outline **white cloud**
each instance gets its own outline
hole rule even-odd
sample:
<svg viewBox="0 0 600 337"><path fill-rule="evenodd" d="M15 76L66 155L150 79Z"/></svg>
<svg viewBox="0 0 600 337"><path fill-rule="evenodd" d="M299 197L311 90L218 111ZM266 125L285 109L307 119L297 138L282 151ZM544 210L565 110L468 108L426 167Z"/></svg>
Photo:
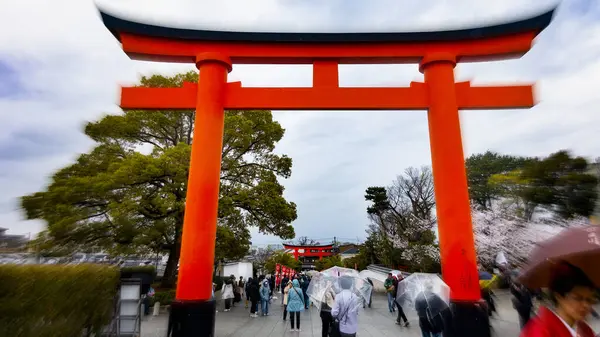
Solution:
<svg viewBox="0 0 600 337"><path fill-rule="evenodd" d="M82 0L23 0L3 3L0 16L0 61L16 69L21 83L30 95L16 99L0 98L0 146L9 141L16 131L45 130L70 144L51 156L18 162L0 159L0 186L4 187L0 201L0 225L20 234L40 230L41 223L23 222L15 209L15 197L41 189L52 172L88 149L91 143L81 134L81 125L108 112L116 112L118 85L135 83L139 74L163 73L170 74L195 68L190 66L129 61L113 37L103 26L93 2ZM295 224L297 234L320 238L363 236L366 221L363 194L366 186L387 184L406 167L430 164L426 112L403 111L399 112L278 112L274 115L288 131L277 151L291 155L294 161L292 178L285 182L287 198L298 203L299 217ZM532 52L520 60L479 64L460 65L457 70L458 80L472 79L475 84L537 80L540 104L532 110L508 111L470 111L462 113L464 143L467 154L491 149L512 154L544 155L561 148L569 148L582 155L599 156L600 143L596 141L600 123L597 107L600 101L593 82L600 74L600 9L596 2L577 0L561 7L555 21L540 37ZM413 30L483 24L530 15L548 7L554 0L512 0L498 1L462 0L384 0L362 1L356 0L306 1L272 0L204 2L189 0L102 0L101 6L136 19L178 26L239 30L326 31ZM407 86L411 80L423 80L415 65L387 66L344 66L340 68L340 81L343 86ZM245 86L310 86L312 70L305 66L235 66L229 79L242 81ZM274 242L274 238L256 235L254 242Z"/></svg>

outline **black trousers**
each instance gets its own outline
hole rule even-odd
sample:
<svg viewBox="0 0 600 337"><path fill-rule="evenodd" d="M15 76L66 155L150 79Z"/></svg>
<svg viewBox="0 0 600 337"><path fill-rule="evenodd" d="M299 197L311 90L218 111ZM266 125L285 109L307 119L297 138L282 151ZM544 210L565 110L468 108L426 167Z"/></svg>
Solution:
<svg viewBox="0 0 600 337"><path fill-rule="evenodd" d="M300 329L300 312L290 312L290 315L291 329L294 329L294 322L296 322L296 329Z"/></svg>
<svg viewBox="0 0 600 337"><path fill-rule="evenodd" d="M528 311L521 312L519 313L519 317L520 325L521 329L523 329L530 319L531 315L531 309Z"/></svg>
<svg viewBox="0 0 600 337"><path fill-rule="evenodd" d="M256 300L251 300L251 314L255 314L257 311L258 301Z"/></svg>
<svg viewBox="0 0 600 337"><path fill-rule="evenodd" d="M229 299L225 299L224 301L225 309L228 310L230 309L232 303L232 299L230 297Z"/></svg>
<svg viewBox="0 0 600 337"><path fill-rule="evenodd" d="M333 320L333 318L331 314L331 312L326 311L322 311L321 310L320 315L322 322L322 337L328 337L331 324Z"/></svg>
<svg viewBox="0 0 600 337"><path fill-rule="evenodd" d="M397 322L401 322L401 318L404 322L407 322L408 321L406 316L401 305L396 301L394 301L395 304L398 310L398 313Z"/></svg>
<svg viewBox="0 0 600 337"><path fill-rule="evenodd" d="M285 322L287 315L287 304L284 305L283 315L283 319Z"/></svg>

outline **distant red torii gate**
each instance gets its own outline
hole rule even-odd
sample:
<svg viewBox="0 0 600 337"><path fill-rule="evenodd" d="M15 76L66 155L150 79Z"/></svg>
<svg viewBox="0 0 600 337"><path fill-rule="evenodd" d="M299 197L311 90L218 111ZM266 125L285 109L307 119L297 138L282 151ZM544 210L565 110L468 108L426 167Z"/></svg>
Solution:
<svg viewBox="0 0 600 337"><path fill-rule="evenodd" d="M427 110L434 181L443 277L452 290L455 326L452 336L489 336L487 315L481 315L477 266L458 109L490 109L529 108L534 105L532 85L472 87L469 82L455 83L454 68L457 62L488 61L519 57L529 51L535 37L548 26L554 13L553 9L538 16L514 22L470 29L432 32L382 33L263 33L212 31L170 28L128 21L100 11L104 24L122 44L123 49L132 59L171 62L195 63L200 71L198 83L186 83L180 88L122 88L121 104L122 109L196 109L196 116L188 185L176 301L172 308L173 336L214 336L214 302L211 297L224 115L226 109L311 110ZM419 63L420 71L424 73L425 83L412 82L408 88L339 88L338 64L381 64L385 63ZM244 88L240 82L227 83L227 73L232 70L232 64L313 64L313 88Z"/></svg>

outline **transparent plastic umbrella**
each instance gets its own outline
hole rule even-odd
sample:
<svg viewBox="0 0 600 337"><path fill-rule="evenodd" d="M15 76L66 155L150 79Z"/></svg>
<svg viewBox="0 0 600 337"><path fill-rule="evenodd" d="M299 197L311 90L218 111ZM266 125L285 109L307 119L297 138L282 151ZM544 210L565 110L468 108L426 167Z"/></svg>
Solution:
<svg viewBox="0 0 600 337"><path fill-rule="evenodd" d="M413 273L398 283L398 290L396 300L404 309L408 308L417 311L419 316L434 319L449 307L449 303L450 289L437 274Z"/></svg>
<svg viewBox="0 0 600 337"><path fill-rule="evenodd" d="M349 283L351 292L355 295L356 299L353 305L359 308L369 300L372 290L372 286L365 280L357 276L346 275L338 276L334 276L331 274L319 273L313 277L306 292L319 310L325 300L325 296L328 291L332 291L332 295L336 296L341 293L343 289L342 285L343 281Z"/></svg>
<svg viewBox="0 0 600 337"><path fill-rule="evenodd" d="M339 277L344 276L360 277L358 271L354 269L347 268L335 266L328 269L322 271L319 273L329 276Z"/></svg>

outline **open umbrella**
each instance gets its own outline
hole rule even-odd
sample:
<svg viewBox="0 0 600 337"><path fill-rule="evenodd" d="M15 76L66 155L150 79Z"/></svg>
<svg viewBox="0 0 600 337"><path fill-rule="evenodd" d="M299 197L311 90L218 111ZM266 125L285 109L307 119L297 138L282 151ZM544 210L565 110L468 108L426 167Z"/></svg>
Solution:
<svg viewBox="0 0 600 337"><path fill-rule="evenodd" d="M497 276L485 271L480 271L479 274L479 281L480 287L485 288L491 288L497 280Z"/></svg>
<svg viewBox="0 0 600 337"><path fill-rule="evenodd" d="M335 266L328 269L321 271L321 273L330 276L338 277L345 276L359 277L359 273L357 270L353 269Z"/></svg>
<svg viewBox="0 0 600 337"><path fill-rule="evenodd" d="M368 282L368 281L358 276L358 272L355 271L357 276L348 275L339 270L336 270L325 273L322 272L314 276L311 281L307 290L307 293L316 307L320 309L327 291L332 290L335 294L339 294L342 290L341 279L344 278L351 281L352 285L350 291L356 295L358 299L354 304L358 307L362 307L363 303L367 303L372 291L372 287Z"/></svg>
<svg viewBox="0 0 600 337"><path fill-rule="evenodd" d="M535 289L548 287L551 280L551 273L553 265L560 261L565 261L579 268L598 286L600 286L600 268L598 268L598 261L600 261L600 226L591 226L570 228L563 231L554 237L539 244L532 253L528 262L522 271L519 281L530 288Z"/></svg>
<svg viewBox="0 0 600 337"><path fill-rule="evenodd" d="M418 312L420 316L433 319L449 308L450 289L437 274L417 273L413 273L402 280L398 285L398 290L396 300L402 307L412 309ZM423 310L427 312L419 312Z"/></svg>

